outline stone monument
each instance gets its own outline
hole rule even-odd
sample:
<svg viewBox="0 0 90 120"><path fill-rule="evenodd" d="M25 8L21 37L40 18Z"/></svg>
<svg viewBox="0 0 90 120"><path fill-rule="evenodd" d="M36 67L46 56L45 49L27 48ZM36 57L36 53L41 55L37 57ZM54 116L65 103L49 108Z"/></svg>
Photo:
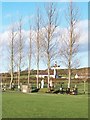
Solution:
<svg viewBox="0 0 90 120"><path fill-rule="evenodd" d="M52 89L53 85L52 80L50 80L50 86Z"/></svg>
<svg viewBox="0 0 90 120"><path fill-rule="evenodd" d="M22 85L21 90L24 94L25 93L29 92L29 90L28 85Z"/></svg>
<svg viewBox="0 0 90 120"><path fill-rule="evenodd" d="M41 88L44 88L44 80L42 78L41 83Z"/></svg>

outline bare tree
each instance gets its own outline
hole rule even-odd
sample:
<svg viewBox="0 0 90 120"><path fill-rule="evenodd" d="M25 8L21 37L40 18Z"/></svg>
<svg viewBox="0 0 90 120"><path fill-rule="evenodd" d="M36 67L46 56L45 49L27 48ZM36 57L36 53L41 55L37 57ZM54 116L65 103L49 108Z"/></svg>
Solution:
<svg viewBox="0 0 90 120"><path fill-rule="evenodd" d="M60 53L62 61L65 65L67 68L68 66L68 88L70 88L71 82L71 72L72 68L77 68L79 64L79 60L77 58L78 49L79 43L78 43L80 35L78 31L77 25L79 18L78 10L71 1L69 4L66 14L65 13L66 21L68 26L66 30L64 30L61 36L62 44L60 49Z"/></svg>
<svg viewBox="0 0 90 120"><path fill-rule="evenodd" d="M23 30L22 26L23 28L22 24L23 20L22 22L22 17L20 17L18 24L18 34L17 45L18 43L17 48L17 57L18 65L17 63L18 67L18 88L20 88L20 78L21 68L23 67L24 63L23 64L24 56L24 46L25 44L23 32L22 28Z"/></svg>
<svg viewBox="0 0 90 120"><path fill-rule="evenodd" d="M41 45L41 38L42 34L41 27L41 22L42 24L41 17L40 10L41 9L37 8L36 19L35 23L37 23L35 25L36 29L35 27L36 35L36 55L37 69L37 88L38 88L39 74L39 67L40 59Z"/></svg>
<svg viewBox="0 0 90 120"><path fill-rule="evenodd" d="M52 3L48 3L48 4L45 9L46 11L45 23L47 23L43 26L45 26L44 29L45 29L44 32L44 38L45 36L43 45L44 55L46 57L44 57L47 62L48 70L48 87L49 89L50 74L50 68L51 62L55 59L56 51L56 39L54 38L54 34L56 30L57 26L57 20L58 16L57 12L57 8L56 4Z"/></svg>
<svg viewBox="0 0 90 120"><path fill-rule="evenodd" d="M10 65L10 72L11 76L10 85L10 90L11 88L11 87L13 80L14 69L15 65L14 67L14 62L15 48L15 38L17 34L17 32L15 32L15 25L12 25L9 32L8 37L9 35L9 44L8 45L9 49L9 53Z"/></svg>
<svg viewBox="0 0 90 120"><path fill-rule="evenodd" d="M30 77L31 65L32 52L32 35L31 26L30 26L29 39L29 47L28 52L29 50L28 57L28 64L29 62L28 67L28 86L30 82Z"/></svg>

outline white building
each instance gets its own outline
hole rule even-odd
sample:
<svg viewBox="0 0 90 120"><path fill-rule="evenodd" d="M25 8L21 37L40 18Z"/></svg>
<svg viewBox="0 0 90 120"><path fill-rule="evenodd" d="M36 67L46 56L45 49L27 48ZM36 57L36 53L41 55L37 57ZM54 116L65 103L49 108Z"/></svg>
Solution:
<svg viewBox="0 0 90 120"><path fill-rule="evenodd" d="M61 68L60 67L59 65L58 67L56 62L55 64L52 68L51 66L51 70L53 70L53 74L50 74L50 77L55 78L56 78L57 74L57 70ZM43 78L48 77L48 73L44 74L39 74L39 78ZM37 75L36 76L37 78Z"/></svg>

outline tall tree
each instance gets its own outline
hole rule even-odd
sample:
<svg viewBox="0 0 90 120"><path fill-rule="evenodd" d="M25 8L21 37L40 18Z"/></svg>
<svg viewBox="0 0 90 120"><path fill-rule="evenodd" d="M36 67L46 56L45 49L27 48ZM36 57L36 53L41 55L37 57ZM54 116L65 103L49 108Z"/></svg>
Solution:
<svg viewBox="0 0 90 120"><path fill-rule="evenodd" d="M9 44L8 42L9 48L9 52L10 66L10 72L11 76L10 85L10 90L12 85L13 80L14 68L14 62L15 48L15 38L17 34L15 31L15 25L12 25L11 27L8 35L9 39Z"/></svg>
<svg viewBox="0 0 90 120"><path fill-rule="evenodd" d="M41 15L40 10L41 9L37 8L36 18L35 23L35 25L36 29L35 27L36 35L36 55L37 69L37 88L38 88L39 74L39 69L40 57L41 43L41 35L42 37L41 25L42 21L41 20Z"/></svg>
<svg viewBox="0 0 90 120"><path fill-rule="evenodd" d="M69 3L67 4L69 4L68 7L67 11L65 15L67 24L68 26L66 30L66 31L63 32L61 36L62 44L60 50L60 55L62 56L60 56L62 60L66 67L68 67L68 88L70 88L71 82L71 72L72 68L77 68L79 64L79 60L77 58L78 48L79 44L78 43L80 35L78 31L77 25L79 18L79 13L78 15L79 11L78 10L72 1Z"/></svg>
<svg viewBox="0 0 90 120"><path fill-rule="evenodd" d="M44 37L44 42L43 46L45 59L47 61L48 73L48 87L49 89L50 74L50 67L51 61L55 58L56 52L56 48L55 50L56 46L56 41L54 37L54 34L56 30L57 26L57 20L58 16L57 11L58 13L56 4L52 3L47 3L49 4L45 7L46 15L45 19L45 23L44 27L45 25L44 29L45 27L44 35L45 39Z"/></svg>
<svg viewBox="0 0 90 120"><path fill-rule="evenodd" d="M28 56L28 86L30 82L30 76L31 66L32 54L32 34L31 27L30 25L29 38L29 43Z"/></svg>
<svg viewBox="0 0 90 120"><path fill-rule="evenodd" d="M21 69L24 64L23 62L24 56L24 48L25 44L23 30L23 21L21 16L18 23L18 36L17 43L18 41L17 45L18 43L17 48L18 51L17 54L18 58L17 56L18 62L18 88L20 88L20 79Z"/></svg>

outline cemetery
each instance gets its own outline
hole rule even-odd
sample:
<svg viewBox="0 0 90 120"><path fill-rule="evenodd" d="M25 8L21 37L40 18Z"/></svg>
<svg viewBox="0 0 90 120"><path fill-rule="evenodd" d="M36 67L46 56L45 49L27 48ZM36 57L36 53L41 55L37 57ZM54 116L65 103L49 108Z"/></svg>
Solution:
<svg viewBox="0 0 90 120"><path fill-rule="evenodd" d="M13 82L10 90L9 86L9 83L3 78L3 83L1 83L2 93L2 98L3 102L2 107L2 113L3 117L7 118L10 116L14 118L21 118L19 117L26 118L46 118L50 117L57 118L66 118L64 117L71 118L83 118L81 117L87 118L88 114L88 92L89 94L88 87L89 79L85 78L87 77L79 78L79 74L82 71L86 74L87 73L87 69L80 69L79 71L75 73L74 74L74 79L72 76L71 83L71 88L68 88L68 78L66 77L63 78L64 74L60 75L59 72L59 68L58 70L54 69L52 75L55 77L50 77L49 86L48 88L47 86L48 84L47 79L49 78L45 77L39 77L38 89L36 85L36 79L38 78L33 74L32 80L30 77L30 82L28 85L27 82L25 82L20 83L20 85L18 88L17 81L14 84ZM22 76L23 74L25 78L24 72L22 72ZM61 71L60 69L60 72L62 72L66 70ZM63 77L58 77L59 75ZM43 69L42 72L43 74ZM77 73L78 73L78 75L76 74ZM68 109L68 114L67 112ZM85 79L85 83L84 81ZM7 110L8 108L8 112Z"/></svg>
<svg viewBox="0 0 90 120"><path fill-rule="evenodd" d="M8 119L9 118L13 119L20 118L28 119L32 118L43 118L41 119L48 118L66 118L66 120L69 118L77 118L81 119L84 118L88 118L88 103L90 91L89 92L90 80L90 68L87 63L88 59L88 37L87 32L88 34L86 23L88 23L88 12L87 8L88 4L86 3L81 4L77 2L77 6L74 1L70 0L69 2L53 2L30 2L3 2L2 7L2 19L3 17L2 23L4 27L1 32L1 37L0 35L1 40L0 44L1 46L0 53L1 57L0 68L0 82L1 100L0 98L1 104L2 118ZM79 17L83 15L83 19ZM83 7L86 8L82 11Z"/></svg>
<svg viewBox="0 0 90 120"><path fill-rule="evenodd" d="M47 82L48 76L47 72L46 72L42 70L40 73L42 73L42 74L40 74L39 78L38 89L36 85L37 83L36 84L37 75L33 75L35 74L32 75L36 77L30 78L30 82L28 85L27 80L27 78L25 82L23 82L23 79L25 79L24 77L21 82L19 87L17 84L17 82L15 79L13 84L12 82L11 90L14 91L12 90L19 91L25 93L32 93L36 92L37 93L44 90L44 93L60 94L65 94L76 95L81 93L82 94L86 92L87 94L88 92L88 85L87 87L89 80L90 79L86 77L88 76L82 77L78 76L79 72L75 72L71 80L71 88L68 88L68 79L67 77L63 77L63 76L62 74L60 78L59 76L60 66L58 67L56 66L52 67L50 72L53 74L50 76L49 87L47 86L48 84L48 80ZM8 81L10 80L6 81L5 82L4 76L1 84L2 91L6 91L9 90L9 83ZM79 71L83 70L84 73L85 74L89 74L86 72L88 72L86 68L85 70L83 69L82 69ZM43 75L43 72L44 73L46 74ZM25 73L23 72L22 72L23 74L22 75ZM86 83L86 88L85 86ZM83 87L78 87L81 86ZM64 69L63 71L65 71ZM42 77L40 76L42 75Z"/></svg>
<svg viewBox="0 0 90 120"><path fill-rule="evenodd" d="M88 98L89 90L88 92L89 81L88 70L90 69L85 68L74 70L72 72L73 74L71 78L71 86L69 89L68 84L68 75L66 76L68 70L61 70L60 65L59 67L53 66L51 70L50 69L50 73L49 86L48 83L48 77L47 70L42 70L40 71L40 75L38 81L38 89L37 86L37 78L36 71L31 71L31 75L30 80L28 85L27 80L28 82L27 75L27 71L22 71L21 73L20 84L18 87L17 74L18 73L15 73L13 82L10 89L10 78L8 73L4 74L3 73L2 81L0 86L2 90L2 98L3 102L2 107L2 114L3 118L8 118L9 116L12 118L58 118L87 118L88 116ZM67 112L68 109L68 114ZM41 76L42 74L42 78Z"/></svg>

